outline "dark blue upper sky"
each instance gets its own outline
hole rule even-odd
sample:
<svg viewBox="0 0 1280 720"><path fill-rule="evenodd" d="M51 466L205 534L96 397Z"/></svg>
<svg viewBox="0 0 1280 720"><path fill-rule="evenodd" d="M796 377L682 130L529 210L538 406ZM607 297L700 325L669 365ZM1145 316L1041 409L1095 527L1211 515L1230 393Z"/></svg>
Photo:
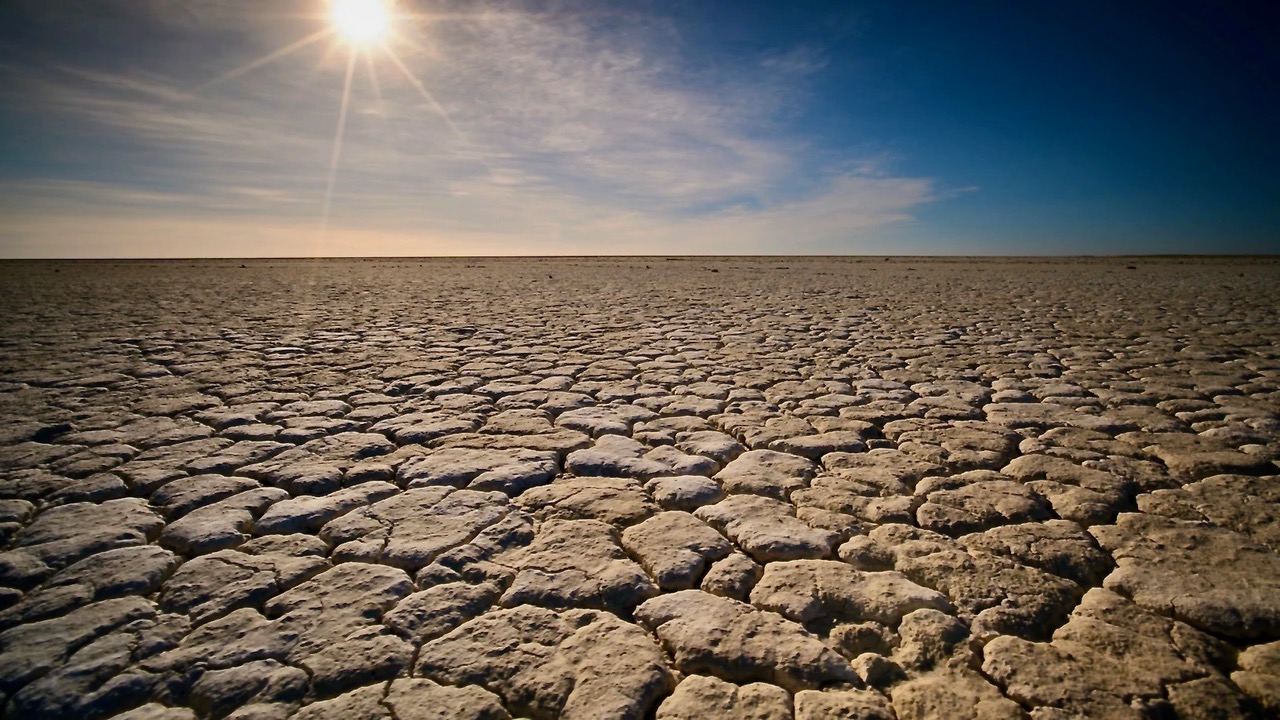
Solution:
<svg viewBox="0 0 1280 720"><path fill-rule="evenodd" d="M923 226L903 236L937 238L943 251L949 241L999 242L992 250L1033 251L1039 241L1067 251L1075 245L1092 250L1139 242L1154 252L1280 252L1280 12L1216 3L813 2L681 4L699 38L728 57L777 43L811 43L829 64L815 80L816 98L801 121L806 129L852 147L863 145L891 155L899 172L928 174L976 191L920 211Z"/></svg>
<svg viewBox="0 0 1280 720"><path fill-rule="evenodd" d="M1280 10L1212 3L686 2L463 4L399 1L389 52L370 51L356 63L342 149L329 177L349 47L331 37L210 86L209 80L327 27L325 0L166 2L11 0L0 8L0 173L11 223L0 229L0 255L332 254L783 253L1053 254L1280 253Z"/></svg>

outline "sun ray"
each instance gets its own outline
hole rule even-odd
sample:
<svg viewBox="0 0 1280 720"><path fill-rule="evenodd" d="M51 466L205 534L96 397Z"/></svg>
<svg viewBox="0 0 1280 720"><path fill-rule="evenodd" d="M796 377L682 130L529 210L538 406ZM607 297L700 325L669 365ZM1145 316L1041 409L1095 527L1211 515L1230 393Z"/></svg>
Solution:
<svg viewBox="0 0 1280 720"><path fill-rule="evenodd" d="M332 35L333 31L329 29L325 29L297 41L225 73L196 87L192 93L197 93L211 88L233 79L241 76Z"/></svg>
<svg viewBox="0 0 1280 720"><path fill-rule="evenodd" d="M417 20L433 22L467 20L477 17L475 13L441 14L404 13L393 11L395 0L327 0L329 26L222 74L197 87L192 94L226 83L325 39L335 39L324 51L318 68L327 65L329 59L345 45L348 52L341 100L322 201L319 240L323 241L327 235L332 217L337 181L351 109L356 65L363 61L380 108L383 98L382 80L378 75L374 55L385 56L396 69L440 118L466 149L465 154L484 167L492 179L496 174L485 157L450 116L444 107L391 46L394 41L414 43L393 28L392 23Z"/></svg>
<svg viewBox="0 0 1280 720"><path fill-rule="evenodd" d="M340 158L347 119L357 54L356 50L352 47L350 54L346 72L343 94L331 157L325 194L322 208L321 225L321 237L323 238L327 233L338 166Z"/></svg>
<svg viewBox="0 0 1280 720"><path fill-rule="evenodd" d="M393 63L410 83L440 116L455 135L469 145L470 141L454 123L445 110L425 87L402 61L399 57L390 47L384 43L380 46Z"/></svg>
<svg viewBox="0 0 1280 720"><path fill-rule="evenodd" d="M371 84L374 90L377 102L381 105L383 99L381 87L371 53L366 50L362 53Z"/></svg>

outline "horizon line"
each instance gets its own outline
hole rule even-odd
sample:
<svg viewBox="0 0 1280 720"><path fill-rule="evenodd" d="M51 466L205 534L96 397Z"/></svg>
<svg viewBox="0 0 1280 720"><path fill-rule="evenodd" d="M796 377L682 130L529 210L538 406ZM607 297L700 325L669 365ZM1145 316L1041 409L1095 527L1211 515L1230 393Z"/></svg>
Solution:
<svg viewBox="0 0 1280 720"><path fill-rule="evenodd" d="M1109 254L834 254L743 254L569 254L547 255L413 255L400 256L360 255L308 256L304 255L284 256L201 256L179 257L111 256L91 257L15 257L0 258L0 262L179 262L200 261L245 262L323 260L371 261L414 260L523 260L604 259L691 260L735 259L873 259L892 260L897 259L920 260L1068 260L1092 259L1096 260L1127 259L1280 259L1280 253L1131 253Z"/></svg>

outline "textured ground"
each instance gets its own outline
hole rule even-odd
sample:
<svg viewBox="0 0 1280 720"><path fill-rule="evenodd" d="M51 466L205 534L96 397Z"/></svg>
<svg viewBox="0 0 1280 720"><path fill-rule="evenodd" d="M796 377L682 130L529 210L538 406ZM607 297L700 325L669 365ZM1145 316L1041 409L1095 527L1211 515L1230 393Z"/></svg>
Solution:
<svg viewBox="0 0 1280 720"><path fill-rule="evenodd" d="M650 258L644 259L0 264L0 702L7 717L248 718L987 718L1266 717L1280 713L1280 270L1276 261L1001 261Z"/></svg>

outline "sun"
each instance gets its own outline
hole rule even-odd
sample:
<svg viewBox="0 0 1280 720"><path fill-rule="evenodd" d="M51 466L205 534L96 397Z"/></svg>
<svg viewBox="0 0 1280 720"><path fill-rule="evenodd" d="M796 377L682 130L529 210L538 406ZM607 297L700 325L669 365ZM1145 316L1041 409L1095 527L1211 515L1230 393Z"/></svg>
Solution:
<svg viewBox="0 0 1280 720"><path fill-rule="evenodd" d="M330 18L335 30L352 45L362 46L376 43L384 39L390 31L391 17L388 0L330 0Z"/></svg>

